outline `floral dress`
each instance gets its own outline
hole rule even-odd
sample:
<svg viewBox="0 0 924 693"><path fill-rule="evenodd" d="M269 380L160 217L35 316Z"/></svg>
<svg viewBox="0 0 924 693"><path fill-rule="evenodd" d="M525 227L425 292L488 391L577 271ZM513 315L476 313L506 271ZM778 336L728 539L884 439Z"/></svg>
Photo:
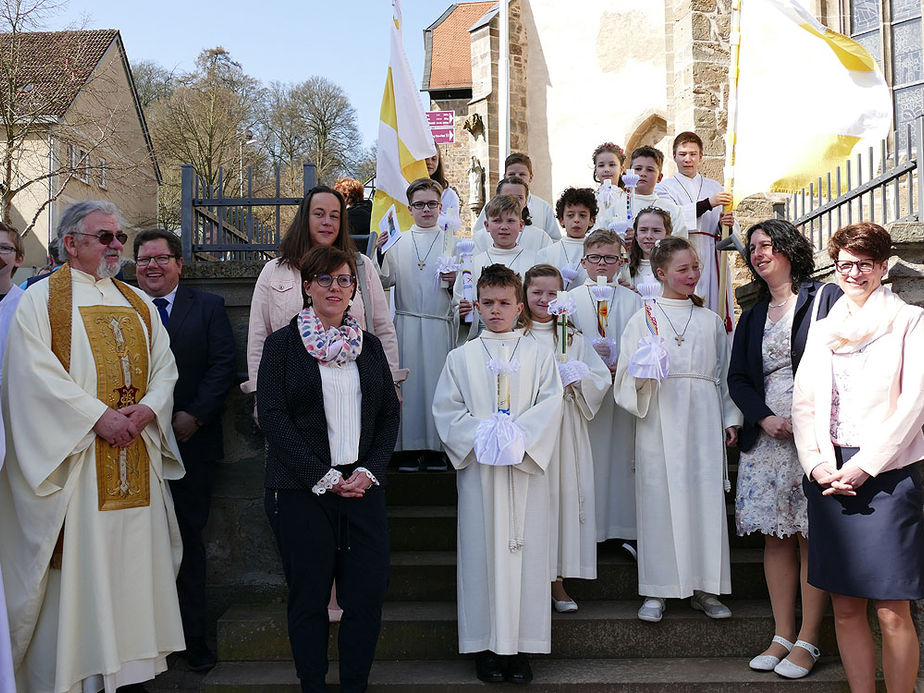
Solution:
<svg viewBox="0 0 924 693"><path fill-rule="evenodd" d="M749 451L741 453L738 468L736 500L736 516L737 534L742 535L757 532L782 538L798 532L807 537L806 499L802 489L803 472L792 438L781 440L771 437L760 428L757 441ZM794 310L790 309L776 324L767 317L762 343L765 402L776 415L789 418L791 414L793 390L793 375L790 345Z"/></svg>

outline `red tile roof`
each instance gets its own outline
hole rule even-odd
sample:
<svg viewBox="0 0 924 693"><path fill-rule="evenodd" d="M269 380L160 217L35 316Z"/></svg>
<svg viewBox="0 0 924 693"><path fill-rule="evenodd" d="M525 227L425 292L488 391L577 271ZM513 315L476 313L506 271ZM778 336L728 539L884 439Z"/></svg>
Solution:
<svg viewBox="0 0 924 693"><path fill-rule="evenodd" d="M432 28L432 53L430 60L429 83L425 88L431 90L461 88L468 88L472 87L470 40L469 30L482 16L496 5L495 0L460 3L437 25Z"/></svg>
<svg viewBox="0 0 924 693"><path fill-rule="evenodd" d="M116 29L74 31L11 33L0 34L0 71L5 79L15 73L19 95L16 100L16 110L22 112L31 107L35 109L29 117L37 115L59 117L64 116L76 96L88 80L105 53L119 34Z"/></svg>

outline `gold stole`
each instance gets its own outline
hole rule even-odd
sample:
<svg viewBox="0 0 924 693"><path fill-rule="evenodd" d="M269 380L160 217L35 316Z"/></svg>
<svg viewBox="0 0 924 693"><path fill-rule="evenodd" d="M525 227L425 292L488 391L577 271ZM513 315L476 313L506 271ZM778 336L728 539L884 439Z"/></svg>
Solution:
<svg viewBox="0 0 924 693"><path fill-rule="evenodd" d="M150 313L144 301L124 283L113 280L116 287L130 304L131 308L104 305L79 307L80 312L93 354L97 372L97 397L109 407L116 409L138 403L146 392L149 365L148 361L151 333ZM96 463L99 511L105 511L150 506L150 460L141 435L128 447L114 447L100 437L96 437ZM69 265L65 264L49 278L49 315L52 332L52 350L65 369L69 371L70 363L73 306L72 301L72 279ZM147 340L144 335L139 316L147 328Z"/></svg>

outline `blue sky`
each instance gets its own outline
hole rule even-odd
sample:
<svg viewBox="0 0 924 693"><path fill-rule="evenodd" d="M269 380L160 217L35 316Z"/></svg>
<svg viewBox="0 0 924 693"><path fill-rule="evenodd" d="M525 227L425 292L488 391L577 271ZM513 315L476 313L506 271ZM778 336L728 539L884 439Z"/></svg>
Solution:
<svg viewBox="0 0 924 693"><path fill-rule="evenodd" d="M378 114L387 69L389 38L388 27L392 12L390 0L355 0L347 2L304 0L249 2L195 2L175 0L159 0L154 4L109 0L70 0L69 7L48 26L54 30L85 21L87 28L119 28L131 62L151 59L170 69L190 70L200 50L222 44L250 75L266 83L271 81L300 82L317 73L330 79L344 88L357 111L358 123L367 147L377 138ZM423 31L451 4L450 0L402 0L404 44L417 85L421 82L423 66Z"/></svg>

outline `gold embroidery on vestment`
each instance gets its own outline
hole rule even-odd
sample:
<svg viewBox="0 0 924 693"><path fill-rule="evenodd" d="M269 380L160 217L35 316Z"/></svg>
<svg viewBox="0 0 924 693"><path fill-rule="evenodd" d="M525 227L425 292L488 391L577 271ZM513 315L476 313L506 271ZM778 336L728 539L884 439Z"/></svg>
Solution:
<svg viewBox="0 0 924 693"><path fill-rule="evenodd" d="M113 306L81 306L79 309L94 357L97 373L97 398L115 410L138 403L145 394L149 368L146 336L137 312L133 308ZM114 447L97 435L96 444L96 458L99 511L150 506L150 462L144 441L140 436L128 447Z"/></svg>

